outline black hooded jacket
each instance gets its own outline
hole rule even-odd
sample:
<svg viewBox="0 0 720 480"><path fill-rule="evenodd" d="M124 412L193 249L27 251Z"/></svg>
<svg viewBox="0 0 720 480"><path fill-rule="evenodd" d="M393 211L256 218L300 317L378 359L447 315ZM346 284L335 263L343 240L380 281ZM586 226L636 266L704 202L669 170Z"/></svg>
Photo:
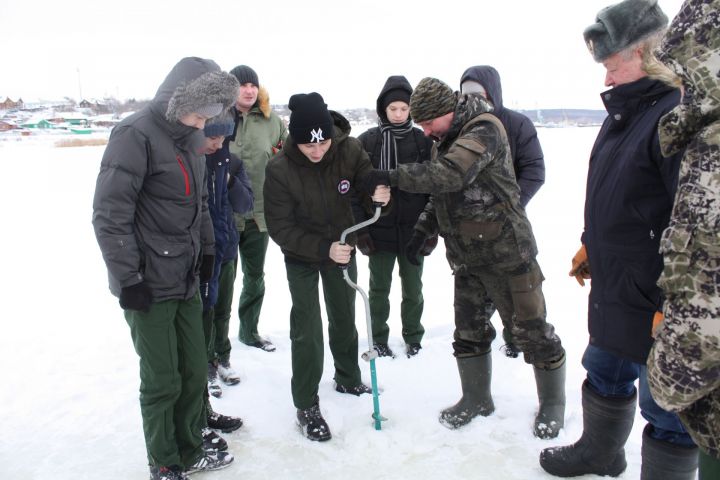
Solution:
<svg viewBox="0 0 720 480"><path fill-rule="evenodd" d="M516 111L505 108L503 104L501 83L499 73L491 66L475 66L467 69L461 77L461 83L470 80L480 83L486 90L488 98L494 107L493 113L500 119L506 130L515 172L516 179L521 191L521 205L525 207L545 182L545 169L543 153L537 136L537 132L531 120L526 116Z"/></svg>
<svg viewBox="0 0 720 480"><path fill-rule="evenodd" d="M420 214L425 207L430 195L405 192L393 187L391 191L393 202L393 207L386 216L382 217L374 224L369 227L369 232L375 249L396 253L402 253L413 232L413 228ZM397 164L420 163L430 161L433 142L418 128L413 128L409 135L397 140ZM380 168L380 163L382 143L382 135L379 127L374 127L361 134L358 138L367 153L374 168ZM405 90L409 97L412 93L412 88L407 80L401 76L391 76L387 81L377 99L376 110L381 123L389 123L385 112L383 99L389 91L397 89ZM357 218L358 223L366 218ZM355 216L359 216L357 208Z"/></svg>

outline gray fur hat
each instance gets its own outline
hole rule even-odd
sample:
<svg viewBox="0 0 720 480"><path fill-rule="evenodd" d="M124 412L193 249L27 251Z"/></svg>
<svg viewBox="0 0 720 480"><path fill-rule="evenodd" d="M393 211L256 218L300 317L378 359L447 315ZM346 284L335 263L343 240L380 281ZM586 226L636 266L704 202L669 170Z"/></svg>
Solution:
<svg viewBox="0 0 720 480"><path fill-rule="evenodd" d="M586 28L583 34L587 46L595 61L599 62L660 30L668 24L668 18L659 6L657 0L625 0L619 3L606 7L597 14L595 23Z"/></svg>
<svg viewBox="0 0 720 480"><path fill-rule="evenodd" d="M209 118L213 117L234 105L238 94L239 84L235 76L225 72L217 71L209 71L191 81L178 86L173 93L168 103L166 118L171 122L177 121L182 117L190 113L197 113Z"/></svg>
<svg viewBox="0 0 720 480"><path fill-rule="evenodd" d="M414 122L418 123L440 117L446 114L454 111L457 104L457 96L447 84L438 79L430 77L425 77L417 85L410 98L410 114Z"/></svg>

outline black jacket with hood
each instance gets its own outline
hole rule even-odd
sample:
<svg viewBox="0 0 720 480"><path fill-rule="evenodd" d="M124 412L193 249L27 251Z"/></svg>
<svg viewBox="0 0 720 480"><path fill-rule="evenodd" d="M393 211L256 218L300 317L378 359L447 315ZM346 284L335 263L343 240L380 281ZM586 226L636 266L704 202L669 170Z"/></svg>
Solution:
<svg viewBox="0 0 720 480"><path fill-rule="evenodd" d="M393 201L393 208L390 212L368 228L374 247L379 250L397 253L402 253L414 230L414 226L428 201L430 195L405 192L394 186L391 190ZM420 163L430 160L433 142L429 137L425 137L421 129L413 128L409 135L397 140L397 164ZM382 144L382 134L379 127L374 127L361 134L358 139L367 153L374 168L380 168L380 163ZM378 97L376 110L381 122L385 124L389 123L383 104L383 98L389 90L402 89L407 90L408 96L412 94L412 88L407 80L403 77L394 76L389 78ZM359 222L365 219L361 214L355 211Z"/></svg>
<svg viewBox="0 0 720 480"><path fill-rule="evenodd" d="M515 173L516 179L521 191L521 205L525 207L545 182L545 167L543 153L537 136L537 132L531 120L519 112L503 107L502 88L499 74L496 69L491 66L475 66L467 69L461 77L461 83L470 80L480 83L485 89L488 97L494 108L492 113L500 119L506 131Z"/></svg>
<svg viewBox="0 0 720 480"><path fill-rule="evenodd" d="M313 163L300 151L291 135L286 140L281 151L270 160L266 168L264 188L265 216L269 235L280 247L287 263L301 263L320 269L332 264L329 254L331 243L340 240L342 231L355 223L352 208L352 197L363 198L369 209L371 201L363 186L366 174L373 169L369 159L358 140L349 136L351 124L338 112L330 111L334 124L331 146L319 163ZM347 237L347 244L355 245L355 235Z"/></svg>
<svg viewBox="0 0 720 480"><path fill-rule="evenodd" d="M192 107L221 102L226 109L233 104L238 85L232 76L223 73L214 61L192 57L182 59L170 72L147 107L125 119L113 129L102 159L93 202L93 227L108 270L111 293L119 297L121 289L144 281L151 291L153 302L171 299L190 299L197 290L199 264L203 254L214 254L215 247L212 222L208 212L205 157L199 153L204 141L204 131L180 123L179 118L192 111Z"/></svg>

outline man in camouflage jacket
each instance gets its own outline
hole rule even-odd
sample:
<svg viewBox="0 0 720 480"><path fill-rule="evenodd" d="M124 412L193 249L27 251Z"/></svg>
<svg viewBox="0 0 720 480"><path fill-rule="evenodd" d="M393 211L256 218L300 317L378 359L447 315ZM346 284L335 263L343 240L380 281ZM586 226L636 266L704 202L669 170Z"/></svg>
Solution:
<svg viewBox="0 0 720 480"><path fill-rule="evenodd" d="M680 77L684 90L684 101L661 119L658 130L663 155L671 155L685 148L671 220L661 239L661 250L664 255L664 269L658 283L665 290L664 321L659 329L648 359L648 380L651 391L658 404L670 411L677 412L700 449L700 479L720 478L720 188L720 43L720 0L686 0L664 38L660 51L660 59Z"/></svg>
<svg viewBox="0 0 720 480"><path fill-rule="evenodd" d="M442 412L439 421L450 428L459 428L478 415L490 415L494 409L490 388L491 370L490 345L496 334L489 321L484 299L488 296L496 306L505 327L510 329L526 362L534 366L540 406L535 422L534 435L543 438L555 437L563 425L564 411L565 352L553 326L546 322L546 308L541 286L544 278L535 257L537 250L531 227L520 203L520 191L516 181L505 131L497 117L489 114L493 107L479 94L458 95L439 79L425 78L418 84L410 99L411 116L426 134L437 141L430 162L402 165L390 172L374 171L377 179L405 191L431 194L430 200L419 218L406 249L408 257L416 257L426 238L439 233L445 240L447 259L455 275L455 329L453 346L464 395L458 403Z"/></svg>

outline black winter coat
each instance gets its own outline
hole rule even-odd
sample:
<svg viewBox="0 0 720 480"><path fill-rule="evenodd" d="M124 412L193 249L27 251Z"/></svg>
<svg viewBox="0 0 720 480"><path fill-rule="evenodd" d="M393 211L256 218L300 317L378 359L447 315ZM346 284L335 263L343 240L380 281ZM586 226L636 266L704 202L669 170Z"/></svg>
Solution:
<svg viewBox="0 0 720 480"><path fill-rule="evenodd" d="M393 201L393 207L386 216L381 217L376 223L368 227L375 249L395 253L402 253L413 232L413 228L429 199L429 195L401 191L394 186L391 190ZM397 142L398 164L421 163L430 160L433 142L429 137L425 137L421 129L413 128L412 133ZM374 168L379 168L382 143L382 135L378 126L361 134L358 139L369 156ZM366 218L355 218L359 222Z"/></svg>
<svg viewBox="0 0 720 480"><path fill-rule="evenodd" d="M662 256L658 253L661 234L668 224L675 192L681 154L666 158L661 156L657 128L659 119L679 102L679 91L646 77L634 82L613 88L601 95L608 113L591 152L587 182L584 232L581 240L586 245L592 277L588 314L590 343L635 362L644 364L652 343L651 326L654 313L662 309L663 295L656 283L663 267Z"/></svg>
<svg viewBox="0 0 720 480"><path fill-rule="evenodd" d="M545 179L545 170L544 157L540 143L537 137L537 132L531 120L526 116L516 111L505 108L503 102L501 81L498 73L492 66L475 66L467 69L461 79L461 83L467 80L472 80L481 84L485 89L488 97L494 108L492 113L499 118L506 130L512 158L516 179L521 191L520 203L525 208L528 203L544 183Z"/></svg>

